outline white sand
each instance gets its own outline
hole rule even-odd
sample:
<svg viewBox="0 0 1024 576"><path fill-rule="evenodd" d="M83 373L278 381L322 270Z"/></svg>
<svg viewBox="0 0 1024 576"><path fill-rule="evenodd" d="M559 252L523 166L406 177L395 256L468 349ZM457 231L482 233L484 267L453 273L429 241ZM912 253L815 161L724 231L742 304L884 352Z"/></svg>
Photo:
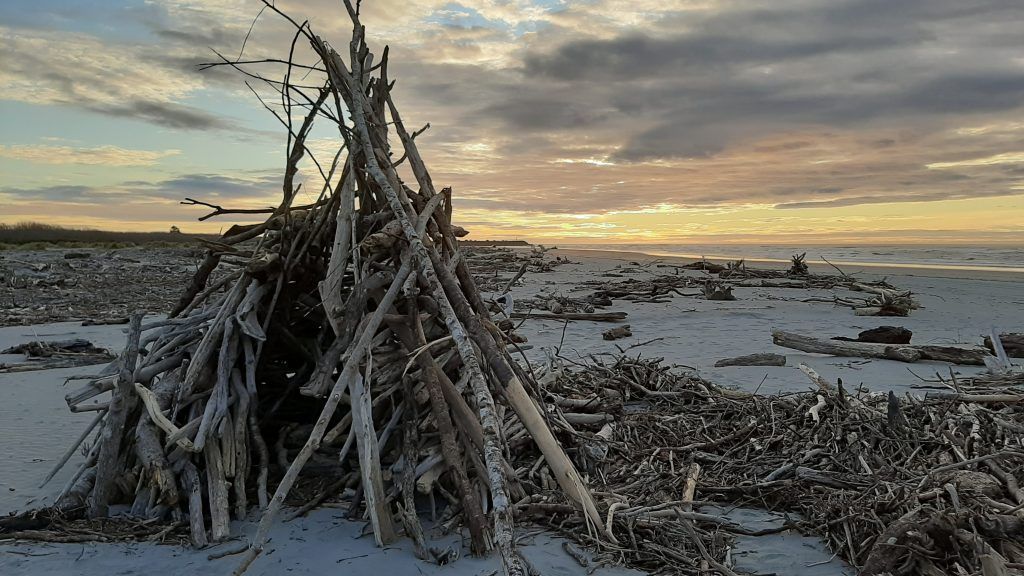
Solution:
<svg viewBox="0 0 1024 576"><path fill-rule="evenodd" d="M49 497L55 494L73 473L75 465L81 461L81 455L76 453L68 465L44 488L39 488L39 484L53 465L64 453L70 444L88 425L95 416L95 412L71 414L64 400L64 394L82 382L62 386L66 376L95 373L96 366L67 369L0 374L0 504L0 514L49 504ZM64 340L76 338L89 339L94 345L118 352L124 348L123 326L104 326L82 327L79 323L68 322L47 325L0 327L0 350L34 340ZM22 355L0 355L0 363L25 361Z"/></svg>
<svg viewBox="0 0 1024 576"><path fill-rule="evenodd" d="M383 550L375 546L372 535L361 536L362 524L341 519L342 511L325 507L302 519L287 523L278 523L272 530L269 548L246 572L253 576L349 574L355 575L406 576L445 574L449 576L481 576L500 572L500 562L495 555L487 558L461 557L451 565L439 566L414 559L410 542L401 540ZM254 523L235 523L232 528L239 538L201 551L169 545L139 544L73 544L0 546L0 574L11 575L86 576L176 574L223 576L230 573L239 563L239 554L209 561L207 555L235 547L254 531ZM529 562L545 575L583 575L588 574L560 547L563 540L540 534L527 540L520 549ZM598 576L640 576L639 572L617 568L594 571ZM456 538L449 536L433 540L430 545L442 550L449 547L460 549Z"/></svg>
<svg viewBox="0 0 1024 576"><path fill-rule="evenodd" d="M576 359L657 338L663 339L629 351L693 367L713 381L765 393L808 389L811 385L795 365L805 361L830 380L841 376L849 387L861 383L873 391L906 390L921 382L907 368L925 377L950 371L949 364L935 363L904 364L886 360L845 359L802 354L772 345L772 328L824 336L847 335L884 324L904 325L914 331L914 343L938 344L975 343L994 326L1005 331L1024 330L1024 277L1005 274L984 274L984 279L956 278L963 273L934 270L878 270L898 287L914 290L924 307L907 318L856 318L850 309L798 301L811 295L802 289L736 288L737 302L716 302L676 296L667 304L640 304L618 301L609 309L626 311L635 337L610 343L600 338L608 323L527 320L520 332L529 338L531 359L542 360L545 349L562 343L562 355ZM63 402L62 377L88 369L0 375L0 438L5 439L0 456L0 512L46 502L69 472L42 491L35 486L92 416L88 414L69 415ZM376 571L390 576L446 573L455 576L487 575L499 569L497 559L462 558L452 566L438 567L415 560L405 540L385 550L376 549L371 538L357 538L363 524L342 520L338 509L324 508L303 519L275 527L269 552L252 565L251 575L348 573L367 574ZM101 576L112 574L227 574L238 557L207 561L210 552L147 544L0 545L0 574L13 576L35 574ZM758 572L812 576L844 573L844 567L817 540L791 533L739 539L733 556L738 568ZM573 261L549 273L529 274L514 290L515 297L531 297L540 293L583 296L594 288L574 289L585 279L600 279L603 272L626 273L631 261L646 263L655 258L638 254L585 251L555 251ZM33 338L85 337L118 351L124 342L120 326L83 328L70 323L34 327L0 328L0 349ZM544 575L587 574L562 550L560 541L541 534L523 552ZM788 366L712 368L717 359L758 352L775 352L788 355ZM779 522L779 517L756 511L734 510L727 515L758 529ZM666 274L672 270L650 266L629 275ZM253 528L252 523L236 523L235 534L248 534ZM627 570L601 570L597 574L637 574ZM452 545L453 539L440 537L435 546ZM958 373L974 373L977 368L953 367ZM828 290L815 295L832 296Z"/></svg>

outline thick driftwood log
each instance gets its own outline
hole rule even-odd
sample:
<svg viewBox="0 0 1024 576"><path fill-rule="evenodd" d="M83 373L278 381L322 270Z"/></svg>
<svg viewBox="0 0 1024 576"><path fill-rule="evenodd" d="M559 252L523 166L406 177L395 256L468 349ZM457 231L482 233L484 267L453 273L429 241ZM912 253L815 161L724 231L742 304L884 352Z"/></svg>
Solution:
<svg viewBox="0 0 1024 576"><path fill-rule="evenodd" d="M556 314L544 312L531 312L527 313L513 312L510 317L518 319L543 319L566 320L606 322L615 322L623 320L627 317L627 312L606 312L584 313L562 313Z"/></svg>
<svg viewBox="0 0 1024 576"><path fill-rule="evenodd" d="M926 346L915 346L914 348L921 352L923 360L941 361L956 364L985 366L985 358L991 356L988 352L982 349L968 349L956 347L938 346Z"/></svg>
<svg viewBox="0 0 1024 576"><path fill-rule="evenodd" d="M941 361L965 365L984 365L984 358L989 355L983 350L933 346L894 345L854 342L848 342L811 337L777 330L772 332L774 344L810 353L826 354L836 356L890 359L911 363L923 360Z"/></svg>
<svg viewBox="0 0 1024 576"><path fill-rule="evenodd" d="M630 325L625 325L607 330L602 333L602 338L605 340L615 340L632 336L631 328Z"/></svg>
<svg viewBox="0 0 1024 576"><path fill-rule="evenodd" d="M88 501L88 515L92 518L106 516L109 502L113 495L115 482L119 474L118 460L120 456L128 413L133 408L135 396L132 392L134 370L138 355L142 314L134 314L131 318L128 341L122 356L121 367L108 412L100 431L95 484Z"/></svg>
<svg viewBox="0 0 1024 576"><path fill-rule="evenodd" d="M179 301L168 315L171 317L175 317L184 310L203 289L206 285L209 277L216 268L220 260L220 254L209 251L205 256L196 273L187 288L182 295Z"/></svg>
<svg viewBox="0 0 1024 576"><path fill-rule="evenodd" d="M188 495L188 505L190 532L192 541L195 546L200 548L205 547L208 543L204 522L202 490L198 471L190 461L186 461L183 468L182 477L182 487Z"/></svg>
<svg viewBox="0 0 1024 576"><path fill-rule="evenodd" d="M999 339L1007 356L1017 358L1024 358L1024 333L1004 333L999 335ZM995 352L991 337L987 336L984 339L984 345L989 351Z"/></svg>
<svg viewBox="0 0 1024 576"><path fill-rule="evenodd" d="M904 327L884 326L879 326L881 327L865 330L859 333L857 339L853 339L846 337L834 337L833 340L893 344L909 344L912 337L912 332Z"/></svg>
<svg viewBox="0 0 1024 576"><path fill-rule="evenodd" d="M381 474L380 455L377 435L373 425L372 402L369 387L364 384L363 376L357 372L351 385L350 394L353 418L351 432L354 436L359 458L364 496L377 545L383 547L395 540L396 535L385 493Z"/></svg>
<svg viewBox="0 0 1024 576"><path fill-rule="evenodd" d="M786 366L786 356L772 353L758 353L755 354L723 359L716 362L714 367L741 366Z"/></svg>
<svg viewBox="0 0 1024 576"><path fill-rule="evenodd" d="M208 500L210 509L211 523L210 536L213 542L217 542L227 538L229 534L229 526L230 518L228 496L228 488L223 463L223 457L219 442L211 441L204 449L204 453L207 477Z"/></svg>

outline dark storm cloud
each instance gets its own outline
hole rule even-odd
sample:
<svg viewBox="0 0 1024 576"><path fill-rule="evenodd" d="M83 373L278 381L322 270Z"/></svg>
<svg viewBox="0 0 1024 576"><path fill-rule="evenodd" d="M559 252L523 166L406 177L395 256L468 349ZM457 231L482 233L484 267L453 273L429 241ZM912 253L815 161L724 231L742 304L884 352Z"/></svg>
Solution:
<svg viewBox="0 0 1024 576"><path fill-rule="evenodd" d="M240 200L270 196L280 190L280 175L268 173L252 177L244 178L213 174L187 174L160 181L126 181L114 186L59 185L34 188L0 188L0 194L7 195L18 201L48 201L90 204L114 201L125 202L147 199L158 199L176 201L189 197L207 201Z"/></svg>
<svg viewBox="0 0 1024 576"><path fill-rule="evenodd" d="M96 188L78 185L58 185L38 188L0 188L0 194L9 195L19 200L33 201L38 200L63 201L73 201L88 197L96 192Z"/></svg>
<svg viewBox="0 0 1024 576"><path fill-rule="evenodd" d="M664 19L647 30L608 39L583 39L565 43L552 52L528 54L523 61L527 73L558 79L611 80L649 79L690 72L721 74L741 65L762 64L827 56L833 54L871 54L885 49L921 46L942 36L936 25L975 26L977 35L968 33L967 42L981 42L990 47L1001 45L1019 47L1021 41L1010 26L1001 29L992 25L1009 24L1024 17L1024 5L1014 0L998 0L966 3L956 0L820 0L813 2L779 0L775 2L736 2L702 15L692 12ZM687 28L684 34L671 34L672 28Z"/></svg>
<svg viewBox="0 0 1024 576"><path fill-rule="evenodd" d="M236 40L233 35L222 29L214 28L208 29L183 29L179 30L169 29L156 29L154 32L159 36L167 40L193 46L201 46L215 48L232 45Z"/></svg>
<svg viewBox="0 0 1024 576"><path fill-rule="evenodd" d="M248 195L252 195L254 190L266 190L281 186L281 176L270 173L254 179L245 179L215 174L192 174L175 177L155 184L165 194L175 197L200 193L212 193L220 197L232 197L243 198Z"/></svg>
<svg viewBox="0 0 1024 576"><path fill-rule="evenodd" d="M518 99L499 102L484 108L481 113L486 116L498 116L519 127L530 129L572 129L596 125L608 117L608 113L593 108L583 103L568 101L554 101L540 97L526 99Z"/></svg>
<svg viewBox="0 0 1024 576"><path fill-rule="evenodd" d="M818 39L793 37L765 39L705 33L697 33L675 38L657 38L635 35L608 40L584 40L565 44L553 53L528 55L524 63L527 74L569 80L584 80L625 81L664 77L668 75L707 72L709 68L820 56L835 52L867 52L905 44L907 39L872 33Z"/></svg>
<svg viewBox="0 0 1024 576"><path fill-rule="evenodd" d="M97 104L86 107L90 110L113 117L135 119L169 128L189 130L218 130L232 128L232 123L203 110L175 103L156 101L137 100L124 105Z"/></svg>
<svg viewBox="0 0 1024 576"><path fill-rule="evenodd" d="M633 135L617 156L625 161L678 156L691 157L713 154L732 143L799 126L830 126L840 128L855 128L866 123L894 120L927 128L931 123L940 126L947 117L1014 110L1024 105L1024 73L979 71L974 73L963 72L902 85L894 78L883 93L836 94L814 93L814 86L802 94L798 85L775 89L738 83L729 86L697 88L683 86L652 89L646 93L617 96L620 110L645 110L658 113L662 118L651 128Z"/></svg>
<svg viewBox="0 0 1024 576"><path fill-rule="evenodd" d="M739 3L698 17L692 13L667 19L649 29L606 39L578 39L545 51L533 51L524 56L523 75L556 94L568 86L584 100L569 106L561 96L546 98L539 94L507 95L501 104L486 109L514 127L528 131L563 126L565 118L576 118L573 108L609 106L614 112L585 117L593 123L625 114L644 127L627 135L616 157L625 160L713 155L734 142L804 125L846 127L895 119L926 127L960 115L1012 110L1024 106L1024 71L1018 58L1024 50L1024 36L1014 32L1024 28L1024 3L1010 0L965 3L946 0L912 0L901 2L870 0L822 0L818 2Z"/></svg>
<svg viewBox="0 0 1024 576"><path fill-rule="evenodd" d="M923 202L959 199L1007 196L1023 194L1022 192L996 191L979 190L960 194L943 193L893 194L874 196L861 196L838 198L833 200L815 201L805 201L779 204L774 207L777 209L820 208L831 208L869 204L892 203Z"/></svg>

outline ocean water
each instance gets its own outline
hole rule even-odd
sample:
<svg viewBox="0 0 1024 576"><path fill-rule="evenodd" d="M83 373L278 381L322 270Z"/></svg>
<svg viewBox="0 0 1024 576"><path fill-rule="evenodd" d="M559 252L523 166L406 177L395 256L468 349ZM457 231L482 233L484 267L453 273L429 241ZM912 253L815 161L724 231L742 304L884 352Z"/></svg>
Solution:
<svg viewBox="0 0 1024 576"><path fill-rule="evenodd" d="M752 261L788 262L793 254L807 252L807 262L822 262L822 258L837 265L860 265L886 267L975 270L1013 272L1024 272L1024 245L967 246L963 245L832 245L828 246L761 244L726 244L712 245L690 244L559 244L559 248L592 249L640 252L653 255L679 256L697 258L705 257L712 260L734 260L742 258Z"/></svg>

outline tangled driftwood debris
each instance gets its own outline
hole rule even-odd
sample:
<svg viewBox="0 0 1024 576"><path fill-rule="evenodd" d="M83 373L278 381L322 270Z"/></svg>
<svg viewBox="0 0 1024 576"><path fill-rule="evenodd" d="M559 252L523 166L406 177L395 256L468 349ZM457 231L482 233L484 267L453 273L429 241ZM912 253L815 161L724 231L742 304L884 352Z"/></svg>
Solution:
<svg viewBox="0 0 1024 576"><path fill-rule="evenodd" d="M20 354L26 357L25 362L6 363L0 362L0 373L20 372L93 365L113 360L115 356L105 349L96 347L89 341L82 339L59 341L33 341L6 349L0 350L0 354Z"/></svg>
<svg viewBox="0 0 1024 576"><path fill-rule="evenodd" d="M809 274L809 268L806 262L806 252L802 252L804 253L791 255L791 265L788 271L789 276L804 276Z"/></svg>
<svg viewBox="0 0 1024 576"><path fill-rule="evenodd" d="M805 299L806 302L827 302L853 309L855 314L861 316L906 316L920 305L909 291L896 289L884 280L875 282L859 282L851 276L811 274L806 268L802 255L795 255L790 270L763 269L748 267L744 261L729 262L723 267L700 261L683 266L658 264L658 267L674 268L675 274L665 274L643 279L631 277L612 282L592 281L584 283L597 289L585 300L594 305L611 306L613 298L645 303L668 303L673 295L685 297L703 297L709 300L735 300L732 290L737 287L750 288L824 289L831 290L840 288L869 295L865 297L835 295L829 298L817 296ZM705 273L701 277L683 274L684 271L697 271ZM699 290L694 292L682 292L687 288Z"/></svg>
<svg viewBox="0 0 1024 576"><path fill-rule="evenodd" d="M849 391L807 370L817 388L811 392L781 396L760 396L719 387L690 374L672 370L655 359L619 358L541 380L555 419L571 431L601 501L608 504L607 521L618 544L603 547L604 554L650 570L685 574L730 573L722 564L731 535L746 531L714 513L701 513L701 504L762 507L799 516L775 530L791 528L824 538L835 552L866 575L1012 574L1024 567L1024 396L1019 378L994 389L961 382L957 393L920 398ZM526 502L516 506L523 513L572 535L579 521L570 513L563 517L559 508Z"/></svg>
<svg viewBox="0 0 1024 576"><path fill-rule="evenodd" d="M148 246L107 250L95 250L89 259L65 259L62 251L41 249L0 251L0 326L69 321L78 321L88 325L119 323L128 324L127 318L132 311L145 310L152 313L165 313L179 296L182 276L189 273L190 263L201 251L192 247L162 247Z"/></svg>

